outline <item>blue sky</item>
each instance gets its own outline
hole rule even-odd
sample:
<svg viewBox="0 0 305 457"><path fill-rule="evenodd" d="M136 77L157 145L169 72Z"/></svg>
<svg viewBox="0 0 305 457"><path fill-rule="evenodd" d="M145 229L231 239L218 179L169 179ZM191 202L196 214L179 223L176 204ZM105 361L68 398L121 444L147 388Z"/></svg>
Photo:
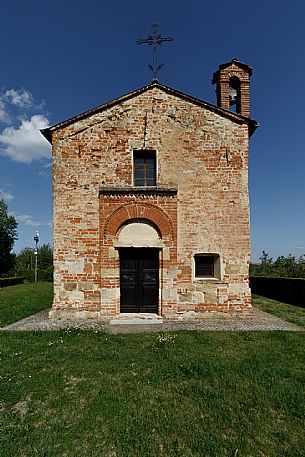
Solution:
<svg viewBox="0 0 305 457"><path fill-rule="evenodd" d="M251 116L261 124L250 141L249 181L251 205L252 260L256 261L264 249L274 257L291 253L296 256L305 253L305 157L304 153L305 57L305 4L303 0L286 2L279 0L249 2L237 0L233 2L221 0L217 2L156 0L152 2L135 0L110 2L91 0L84 1L56 0L49 2L12 0L1 5L0 49L1 53L0 90L0 197L4 198L18 222L19 239L15 245L16 253L26 246L34 246L33 237L38 228L42 243L52 243L52 210L50 146L40 134L39 129L59 122L150 83L152 76L147 67L151 60L151 49L145 46L137 46L134 41L150 33L150 25L156 18L161 34L173 36L176 41L162 45L159 62L165 64L159 75L160 82L216 105L215 87L211 85L212 75L219 65L235 57L253 67L254 71L251 81Z"/></svg>

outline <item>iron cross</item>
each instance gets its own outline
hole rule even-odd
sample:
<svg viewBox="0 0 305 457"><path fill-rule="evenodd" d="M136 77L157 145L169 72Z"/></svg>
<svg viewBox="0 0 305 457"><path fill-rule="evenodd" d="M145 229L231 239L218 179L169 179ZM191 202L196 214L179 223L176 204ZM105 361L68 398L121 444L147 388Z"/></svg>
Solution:
<svg viewBox="0 0 305 457"><path fill-rule="evenodd" d="M152 30L152 34L150 35L146 38L141 39L137 39L136 42L138 45L143 44L147 44L148 46L152 46L153 52L152 65L148 65L151 70L152 71L154 76L154 80L157 80L157 74L159 70L163 67L163 64L158 64L158 46L159 46L164 42L169 41L173 41L173 37L165 37L159 34L158 33L158 25L155 21L151 26Z"/></svg>

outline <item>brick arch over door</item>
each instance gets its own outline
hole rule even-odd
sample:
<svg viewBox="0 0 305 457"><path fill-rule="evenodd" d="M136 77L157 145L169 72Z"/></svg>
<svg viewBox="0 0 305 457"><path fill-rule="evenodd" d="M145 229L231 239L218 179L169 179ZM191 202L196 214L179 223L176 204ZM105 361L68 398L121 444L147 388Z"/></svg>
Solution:
<svg viewBox="0 0 305 457"><path fill-rule="evenodd" d="M159 229L162 238L168 237L173 238L173 227L169 218L163 210L154 205L139 203L132 203L120 207L113 212L105 223L104 230L104 236L115 236L121 226L130 220L135 219L145 219L152 222Z"/></svg>

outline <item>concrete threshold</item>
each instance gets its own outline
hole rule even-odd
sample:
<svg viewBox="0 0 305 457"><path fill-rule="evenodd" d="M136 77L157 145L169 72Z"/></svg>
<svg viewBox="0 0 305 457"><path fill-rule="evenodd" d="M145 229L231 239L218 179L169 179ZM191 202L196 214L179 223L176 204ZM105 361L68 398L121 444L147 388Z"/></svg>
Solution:
<svg viewBox="0 0 305 457"><path fill-rule="evenodd" d="M116 317L109 322L109 325L140 325L163 324L163 319L159 316L157 314L151 313L121 313Z"/></svg>

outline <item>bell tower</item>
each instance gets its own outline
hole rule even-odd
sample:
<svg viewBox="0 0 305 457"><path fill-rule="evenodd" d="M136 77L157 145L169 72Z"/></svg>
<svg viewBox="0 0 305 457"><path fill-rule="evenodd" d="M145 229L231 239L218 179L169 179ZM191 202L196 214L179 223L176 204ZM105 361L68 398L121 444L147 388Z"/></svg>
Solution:
<svg viewBox="0 0 305 457"><path fill-rule="evenodd" d="M217 104L220 107L250 118L250 78L252 74L252 68L246 64L242 63L235 58L230 62L219 65L219 69L213 74L212 84L216 84Z"/></svg>

